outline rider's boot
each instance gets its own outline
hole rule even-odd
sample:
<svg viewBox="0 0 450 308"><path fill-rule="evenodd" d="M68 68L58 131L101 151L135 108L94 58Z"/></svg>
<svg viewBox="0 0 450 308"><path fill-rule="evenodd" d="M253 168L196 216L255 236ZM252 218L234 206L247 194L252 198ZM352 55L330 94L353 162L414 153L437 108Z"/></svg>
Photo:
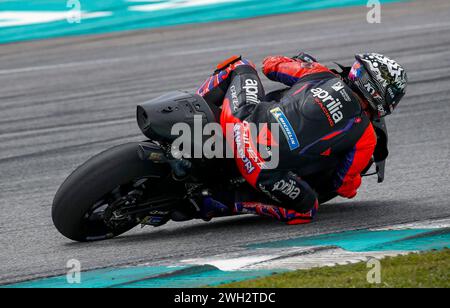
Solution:
<svg viewBox="0 0 450 308"><path fill-rule="evenodd" d="M229 207L218 201L209 196L203 200L203 205L200 210L199 213L200 218L201 218L206 221L210 221L213 218L220 217L229 216L232 212Z"/></svg>
<svg viewBox="0 0 450 308"><path fill-rule="evenodd" d="M314 218L318 210L319 206L317 200L314 206L309 212L303 213L299 213L295 211L272 205L269 205L257 202L239 202L235 204L233 212L235 214L253 214L265 217L268 217L276 219L289 225L306 224L311 222Z"/></svg>
<svg viewBox="0 0 450 308"><path fill-rule="evenodd" d="M209 195L206 195L195 198L189 199L190 206L185 206L172 212L171 219L178 222L186 221L194 219L202 219L205 221L209 221L213 218L218 217L230 216L232 214L232 210L224 204L214 199Z"/></svg>

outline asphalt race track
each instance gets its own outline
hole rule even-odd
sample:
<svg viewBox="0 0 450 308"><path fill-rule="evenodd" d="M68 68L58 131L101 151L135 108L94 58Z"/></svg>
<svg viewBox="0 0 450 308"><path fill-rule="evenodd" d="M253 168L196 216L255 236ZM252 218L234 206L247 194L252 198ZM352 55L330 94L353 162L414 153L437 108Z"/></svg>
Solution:
<svg viewBox="0 0 450 308"><path fill-rule="evenodd" d="M426 0L418 2L384 5L382 13L382 23L375 25L366 23L366 7L341 9L259 18L248 20L135 32L0 45L0 283L7 283L31 278L65 273L66 262L73 258L80 259L83 269L149 262L170 263L177 260L239 250L246 244L343 230L450 217L450 2L446 0ZM52 199L60 183L73 169L91 156L109 147L132 140L142 139L134 119L136 104L175 89L193 90L207 77L216 63L233 54L240 53L259 63L268 54L293 54L302 49L311 52L328 65L335 61L351 64L354 52L377 51L391 56L407 67L410 80L408 94L397 113L388 119L391 152L385 183L378 185L375 178L366 179L358 197L353 200L338 199L322 207L317 221L311 225L289 227L273 221L251 216L220 219L207 223L198 221L181 224L172 223L160 228L139 228L110 241L90 243L74 243L61 236L53 227L50 214ZM264 79L269 90L278 86Z"/></svg>

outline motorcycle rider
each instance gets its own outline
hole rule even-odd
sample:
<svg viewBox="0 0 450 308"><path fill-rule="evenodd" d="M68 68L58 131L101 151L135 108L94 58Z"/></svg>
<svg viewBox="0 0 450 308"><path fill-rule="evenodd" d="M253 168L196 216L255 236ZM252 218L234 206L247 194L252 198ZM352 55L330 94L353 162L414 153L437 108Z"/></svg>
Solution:
<svg viewBox="0 0 450 308"><path fill-rule="evenodd" d="M302 53L294 57L271 56L264 59L262 71L270 79L290 87L274 96L266 96L254 64L249 60L235 56L218 65L215 73L204 82L197 92L207 101L222 107L221 126L232 123L235 127L231 133L223 130L227 141L233 145L236 153L244 153L236 156L236 164L241 174L254 189L255 195L244 200L240 199L225 202L212 196L204 196L200 206L201 217L207 220L213 217L233 214L250 213L272 217L289 224L309 223L314 217L319 207L318 194L354 198L361 183L361 174L370 168L376 148L383 146L382 137L372 123L393 112L405 93L407 84L407 76L403 67L389 58L377 53L358 54L352 67L343 67L340 73L321 64L308 54ZM264 169L264 160L258 152L258 144L242 142L242 136L251 135L247 123L277 123L280 131L278 140L273 140L270 129L266 125L263 138L257 138L257 142L270 147L278 146L279 151L279 163L276 169ZM260 202L261 193L269 198L271 202ZM314 175L319 175L320 181L313 184Z"/></svg>

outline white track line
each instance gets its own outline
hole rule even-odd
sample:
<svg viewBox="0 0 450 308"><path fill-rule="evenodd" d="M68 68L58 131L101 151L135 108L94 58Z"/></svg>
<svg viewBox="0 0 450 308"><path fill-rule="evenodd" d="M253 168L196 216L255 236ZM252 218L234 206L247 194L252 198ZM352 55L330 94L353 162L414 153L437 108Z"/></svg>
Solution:
<svg viewBox="0 0 450 308"><path fill-rule="evenodd" d="M424 221L405 224L402 224L390 226L379 228L370 229L370 231L380 231L395 230L416 229L436 229L449 228L450 226L450 218L445 218L447 219L432 220L428 220Z"/></svg>
<svg viewBox="0 0 450 308"><path fill-rule="evenodd" d="M186 265L212 265L224 271L251 270L269 270L273 269L284 270L308 269L318 267L331 266L362 262L366 262L372 258L380 259L390 256L406 255L415 251L391 251L357 252L347 251L338 247L330 246L311 246L308 247L270 248L250 249L244 250L237 253L229 254L223 254L207 257L194 259L180 260L181 264ZM412 229L429 229L446 228L450 227L450 218L446 219L430 220L419 222L389 226L381 228L371 229L369 231L399 230Z"/></svg>
<svg viewBox="0 0 450 308"><path fill-rule="evenodd" d="M77 124L77 123L72 124L61 127L57 127L27 130L27 131L14 132L8 133L10 132L2 133L0 135L0 139L5 138L21 138L29 136L38 135L46 133L59 132L57 133L69 131L70 132L76 130L92 128L96 128L108 126L114 126L134 123L137 120L133 119L125 119L104 121L92 123Z"/></svg>
<svg viewBox="0 0 450 308"><path fill-rule="evenodd" d="M263 47L278 46L282 44L295 44L316 41L323 41L329 39L335 39L340 37L344 38L348 37L348 33L332 33L334 34L297 39L293 38L288 41L284 40L259 42L248 44L221 46L209 48L195 49L168 53L164 54L164 57L177 57L197 54L218 52L239 50L240 49L251 49L259 47ZM84 61L63 63L59 64L39 66L34 66L21 68L0 70L0 75L7 75L24 73L47 70L54 70L68 68L76 68L84 66L102 65L127 61L140 61L154 59L160 59L162 55L153 55L149 56L142 56L120 57L108 59L103 59ZM394 33L413 32L419 30L423 30L437 28L450 28L450 23L435 23L431 24L418 26L409 26L396 28L388 33Z"/></svg>

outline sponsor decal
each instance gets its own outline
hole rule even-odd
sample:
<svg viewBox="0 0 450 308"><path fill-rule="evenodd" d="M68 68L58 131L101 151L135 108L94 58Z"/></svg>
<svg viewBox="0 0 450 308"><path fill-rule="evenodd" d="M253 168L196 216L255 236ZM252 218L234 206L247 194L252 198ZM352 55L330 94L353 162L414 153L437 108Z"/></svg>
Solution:
<svg viewBox="0 0 450 308"><path fill-rule="evenodd" d="M234 137L237 150L238 157L241 159L246 170L247 174L251 174L254 172L255 168L252 163L250 159L246 156L245 151L245 146L242 134L242 126L238 124L234 126Z"/></svg>
<svg viewBox="0 0 450 308"><path fill-rule="evenodd" d="M232 101L232 105L233 111L237 111L237 110L239 107L239 101L237 95L237 93L235 85L232 85L230 88Z"/></svg>
<svg viewBox="0 0 450 308"><path fill-rule="evenodd" d="M246 169L247 174L252 174L255 169L251 161L245 154L245 150L244 141L242 137L241 126L237 124L234 128L234 143L235 141L238 156L242 161L244 165L245 171Z"/></svg>
<svg viewBox="0 0 450 308"><path fill-rule="evenodd" d="M287 139L289 147L291 151L296 149L300 147L300 145L294 130L292 126L286 116L283 112L280 107L277 107L271 110L270 111L270 112L280 125L283 132L283 133Z"/></svg>
<svg viewBox="0 0 450 308"><path fill-rule="evenodd" d="M266 187L267 186L265 186L261 184L257 185L259 186L260 191L273 200L279 203L281 203L281 201L272 194Z"/></svg>
<svg viewBox="0 0 450 308"><path fill-rule="evenodd" d="M350 102L352 101L348 93L345 89L346 86L345 85L343 82L340 81L336 83L332 86L333 91L339 92L346 102Z"/></svg>
<svg viewBox="0 0 450 308"><path fill-rule="evenodd" d="M258 153L254 148L251 143L250 128L246 125L249 123L245 122L244 123L244 130L243 134L244 142L245 149L248 154L248 157L260 168L264 168L264 163L260 161Z"/></svg>
<svg viewBox="0 0 450 308"><path fill-rule="evenodd" d="M245 89L246 98L246 102L255 104L259 104L260 102L260 100L258 98L259 89L258 88L258 81L253 79L246 79L245 82L245 86L242 88Z"/></svg>
<svg viewBox="0 0 450 308"><path fill-rule="evenodd" d="M321 109L322 111L325 115L328 121L330 126L333 127L335 126L335 124L331 116L329 111L328 110L324 105L319 99L315 98L314 101Z"/></svg>
<svg viewBox="0 0 450 308"><path fill-rule="evenodd" d="M320 103L325 107L328 112L326 112L327 118L330 117L334 124L335 125L341 121L344 117L342 110L343 106L339 98L336 98L329 94L329 92L320 88L315 88L311 90L313 97L317 99L315 103Z"/></svg>
<svg viewBox="0 0 450 308"><path fill-rule="evenodd" d="M248 122L243 122L243 125L237 123L234 127L234 137L238 156L242 161L246 170L247 174L251 174L256 170L256 166L261 169L265 169L265 163L260 159L260 155L254 148L251 143L250 129L248 127Z"/></svg>
<svg viewBox="0 0 450 308"><path fill-rule="evenodd" d="M372 85L371 83L366 83L364 86L368 93L375 99L381 99L381 96Z"/></svg>
<svg viewBox="0 0 450 308"><path fill-rule="evenodd" d="M339 92L346 102L351 102L352 100L349 95L345 89L344 89Z"/></svg>
<svg viewBox="0 0 450 308"><path fill-rule="evenodd" d="M294 180L290 179L289 181L281 180L275 183L273 187L272 192L279 191L290 198L290 199L294 200L300 195L301 191L299 187L297 187L296 183Z"/></svg>
<svg viewBox="0 0 450 308"><path fill-rule="evenodd" d="M394 99L396 95L393 90L392 87L388 87L388 93L390 96L392 101Z"/></svg>
<svg viewBox="0 0 450 308"><path fill-rule="evenodd" d="M387 113L383 106L381 105L377 105L378 113L379 116L381 117L386 115Z"/></svg>
<svg viewBox="0 0 450 308"><path fill-rule="evenodd" d="M338 81L340 82L338 82L332 86L332 89L336 91L337 92L338 92L344 89L345 87L342 82Z"/></svg>

